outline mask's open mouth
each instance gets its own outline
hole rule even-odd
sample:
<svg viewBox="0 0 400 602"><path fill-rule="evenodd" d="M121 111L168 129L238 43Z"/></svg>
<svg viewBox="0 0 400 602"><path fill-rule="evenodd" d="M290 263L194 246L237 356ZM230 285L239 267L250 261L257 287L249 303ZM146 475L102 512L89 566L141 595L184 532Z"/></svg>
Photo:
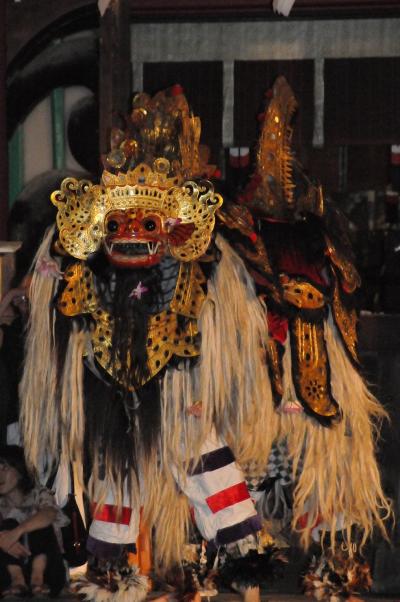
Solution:
<svg viewBox="0 0 400 602"><path fill-rule="evenodd" d="M110 262L120 267L132 268L137 267L150 267L155 264L159 263L165 251L164 246L160 241L136 242L124 240L111 240L105 242L105 250Z"/></svg>
<svg viewBox="0 0 400 602"><path fill-rule="evenodd" d="M111 255L123 255L128 257L145 256L150 255L148 256L156 255L161 243L159 242L149 242L143 243L137 242L133 243L121 242L112 242L106 245L108 253Z"/></svg>

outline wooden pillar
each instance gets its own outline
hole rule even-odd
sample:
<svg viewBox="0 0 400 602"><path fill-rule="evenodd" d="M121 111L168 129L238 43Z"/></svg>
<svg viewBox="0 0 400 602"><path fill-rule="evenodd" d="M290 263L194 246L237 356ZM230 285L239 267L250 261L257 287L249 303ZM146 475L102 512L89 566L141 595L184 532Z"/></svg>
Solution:
<svg viewBox="0 0 400 602"><path fill-rule="evenodd" d="M130 33L129 12L128 0L111 0L100 22L100 41L99 114L99 138L100 154L106 154L110 149L110 133L112 127L117 127L121 125L120 116L128 114L131 91Z"/></svg>
<svg viewBox="0 0 400 602"><path fill-rule="evenodd" d="M6 44L6 2L0 2L0 240L6 239L7 233L8 201L8 160L6 114L6 69L7 65Z"/></svg>

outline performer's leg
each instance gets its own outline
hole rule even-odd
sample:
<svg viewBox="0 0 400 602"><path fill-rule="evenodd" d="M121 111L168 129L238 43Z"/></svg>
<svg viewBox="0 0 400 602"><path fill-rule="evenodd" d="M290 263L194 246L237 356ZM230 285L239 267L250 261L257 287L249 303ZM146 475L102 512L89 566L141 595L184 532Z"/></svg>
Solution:
<svg viewBox="0 0 400 602"><path fill-rule="evenodd" d="M199 462L190 468L185 479L178 479L180 486L189 499L192 506L197 527L205 539L214 543L217 547L224 546L232 561L247 555L250 551L258 552L257 532L261 529L261 522L247 488L242 471L236 462L232 451L212 433L201 449L201 456ZM259 598L259 588L256 582L249 586L252 578L249 574L245 584L239 580L231 584L241 595L246 602L257 602Z"/></svg>
<svg viewBox="0 0 400 602"><path fill-rule="evenodd" d="M26 591L26 583L23 568L23 558L17 558L1 550L0 551L0 589L3 594L7 593L15 595L21 594ZM6 530L10 530L18 526L18 521L11 519L7 519L2 522L0 531Z"/></svg>
<svg viewBox="0 0 400 602"><path fill-rule="evenodd" d="M89 552L96 558L110 560L119 558L125 552L135 552L135 543L139 533L140 513L140 508L134 506L128 501L128 497L124 495L123 506L121 510L117 508L112 492L109 492L102 506L97 507L96 500L92 505L94 509L88 537L87 548Z"/></svg>
<svg viewBox="0 0 400 602"><path fill-rule="evenodd" d="M126 600L131 599L140 602L147 597L149 581L147 577L142 575L137 567L129 563L129 552L134 552L136 548L135 544L139 530L139 507L135 505L129 500L129 496L123 496L122 507L117 507L112 491L109 491L104 502L100 505L93 502L93 514L87 544L87 549L90 555L89 560L89 569L86 576L75 582L74 588L75 592L90 599L107 600L115 599L121 594ZM101 482L96 492L101 500Z"/></svg>
<svg viewBox="0 0 400 602"><path fill-rule="evenodd" d="M28 536L28 542L32 557L31 568L31 575L30 580L33 593L38 594L45 593L48 589L54 596L65 586L66 574L64 563L58 542L53 527L51 526L31 532Z"/></svg>
<svg viewBox="0 0 400 602"><path fill-rule="evenodd" d="M217 546L229 544L240 540L251 534L256 534L261 528L261 522L247 488L243 474L234 457L229 447L223 444L215 435L211 435L202 447L200 460L196 466L191 467L185 479L178 479L180 487L187 496L193 507L196 524L204 538L208 541L213 541Z"/></svg>

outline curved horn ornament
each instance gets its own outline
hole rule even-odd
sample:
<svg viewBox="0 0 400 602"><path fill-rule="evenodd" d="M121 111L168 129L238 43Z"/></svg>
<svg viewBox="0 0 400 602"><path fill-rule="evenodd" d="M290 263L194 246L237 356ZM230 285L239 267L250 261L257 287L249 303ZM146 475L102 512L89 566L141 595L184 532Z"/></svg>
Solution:
<svg viewBox="0 0 400 602"><path fill-rule="evenodd" d="M198 183L191 181L185 182L183 186L173 192L173 195L177 202L179 208L177 217L181 220L182 224L193 224L195 228L191 236L183 245L175 247L170 247L170 252L172 256L181 261L192 261L200 257L205 253L210 242L215 223L215 212L221 206L223 201L221 196L214 192L214 188L211 182L204 180Z"/></svg>
<svg viewBox="0 0 400 602"><path fill-rule="evenodd" d="M67 178L62 181L60 190L54 191L51 196L51 201L57 208L57 225L59 232L59 242L66 252L76 258L84 260L92 253L96 252L100 247L104 234L103 228L106 203L106 189L102 186L94 185L88 180L77 180L73 178Z"/></svg>

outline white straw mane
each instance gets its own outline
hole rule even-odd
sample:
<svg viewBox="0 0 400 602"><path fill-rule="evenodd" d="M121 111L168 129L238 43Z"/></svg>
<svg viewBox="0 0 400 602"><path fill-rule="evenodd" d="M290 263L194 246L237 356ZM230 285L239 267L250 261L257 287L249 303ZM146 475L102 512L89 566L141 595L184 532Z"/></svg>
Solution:
<svg viewBox="0 0 400 602"><path fill-rule="evenodd" d="M189 461L197 463L201 446L216 424L218 433L230 444L239 461L253 460L260 472L264 472L267 456L276 432L266 426L272 421L277 422L265 358L267 335L265 309L257 298L253 283L242 261L222 237L218 235L216 242L221 254L221 259L208 283L208 293L199 320L199 329L202 337L200 363L192 368L182 362L181 367L168 369L163 380L161 392L162 406L162 435L159 465L144 469L148 523L156 525L155 564L166 566L179 562L188 536L189 516L187 499L177 488L174 475L178 474L180 483L184 483ZM201 416L192 415L193 406L201 404Z"/></svg>
<svg viewBox="0 0 400 602"><path fill-rule="evenodd" d="M217 431L223 434L233 448L238 460L244 462L251 461L263 466L273 439L273 432L265 426L275 419L271 388L265 356L268 337L265 307L261 303L256 294L253 282L242 261L225 240L218 234L216 243L222 254L215 273L208 283L208 294L200 316L199 325L202 335L200 374L200 395L203 405L202 421L205 432L210 432L212 422L216 425Z"/></svg>
<svg viewBox="0 0 400 602"><path fill-rule="evenodd" d="M332 392L342 411L344 417L339 423L327 428L305 414L295 415L281 414L279 440L286 440L290 457L293 461L293 472L295 476L299 460L303 460L294 493L293 526L297 531L300 517L307 515L306 528L300 531L302 543L305 547L309 546L312 528L322 517L324 527L331 532L341 529L340 523L343 519L346 527L344 535L347 545L351 542L351 525L358 525L362 536L362 546L370 535L376 524L385 535L384 521L391 513L391 506L382 489L375 453L376 422L387 414L367 388L363 380L348 358L331 316L325 323L325 334L330 366ZM286 347L284 359L284 392L294 392L291 376L290 353L290 342Z"/></svg>
<svg viewBox="0 0 400 602"><path fill-rule="evenodd" d="M29 291L30 311L25 347L25 359L23 376L20 385L20 395L21 405L20 420L22 436L25 442L25 451L28 464L36 469L40 464L45 452L56 453L58 445L58 426L60 421L59 406L56 401L57 374L53 327L55 310L51 308L51 302L55 294L59 281L51 277L46 276L34 269ZM50 256L50 248L54 232L54 225L47 232L33 262L34 268L41 260L54 261Z"/></svg>

